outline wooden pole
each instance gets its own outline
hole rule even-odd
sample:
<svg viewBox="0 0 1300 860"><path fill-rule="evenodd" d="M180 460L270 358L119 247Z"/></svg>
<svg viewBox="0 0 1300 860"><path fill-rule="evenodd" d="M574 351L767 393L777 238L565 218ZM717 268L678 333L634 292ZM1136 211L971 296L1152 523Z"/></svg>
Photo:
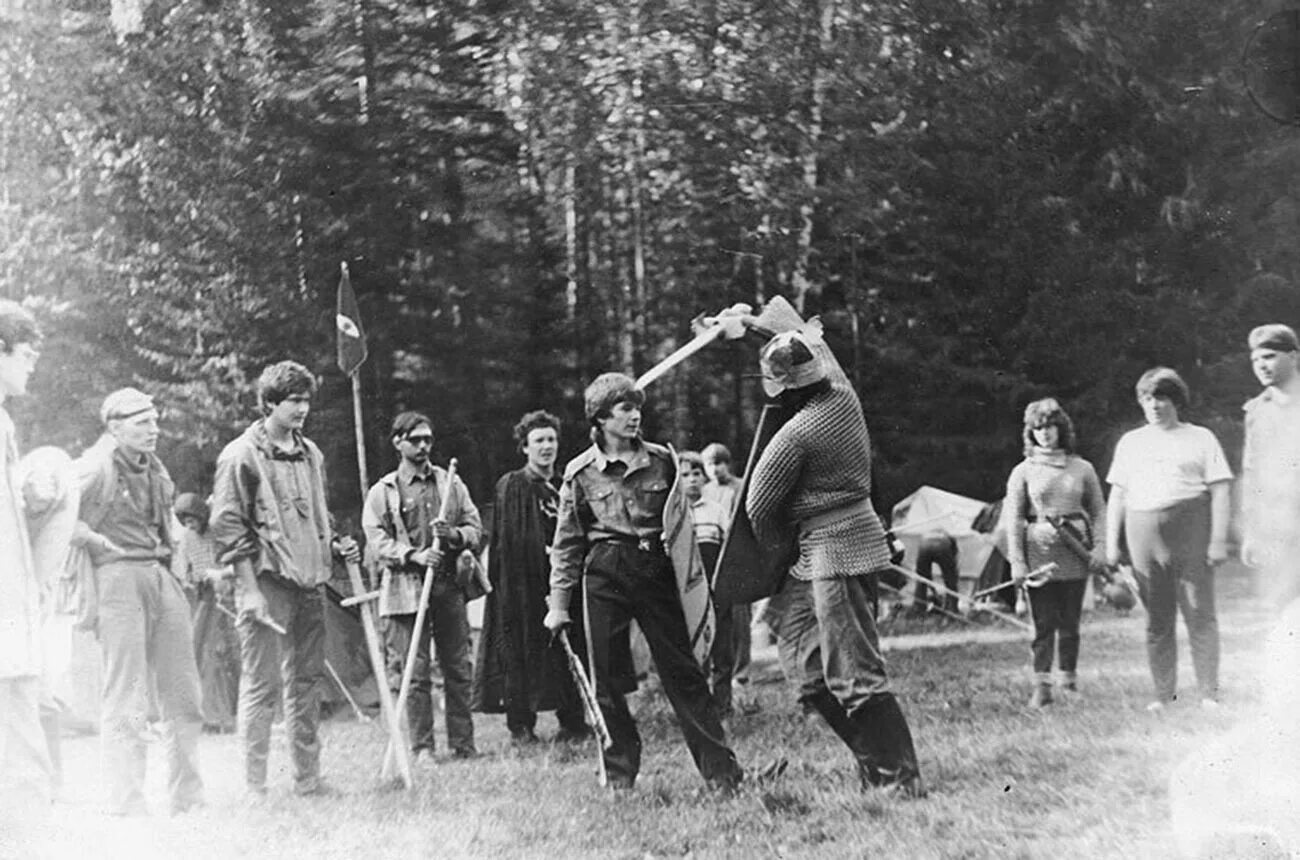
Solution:
<svg viewBox="0 0 1300 860"><path fill-rule="evenodd" d="M914 571L897 564L890 564L889 569L915 582L925 584L939 593L956 597L962 600L962 596L959 592L951 590L937 582L921 576ZM986 611L991 615L1019 628L1032 632L1034 626L1012 615L985 607L981 611Z"/></svg>
<svg viewBox="0 0 1300 860"><path fill-rule="evenodd" d="M360 487L363 498L369 487L368 472L363 420L361 386L358 371L350 375L352 392L355 442L359 475Z"/></svg>
<svg viewBox="0 0 1300 860"><path fill-rule="evenodd" d="M376 623L376 608L374 602L366 602L359 607L369 655L380 698L382 717L389 736L389 745L396 747L397 775L407 790L413 786L412 767L408 748L404 742L398 714L387 679L386 665ZM369 486L363 425L361 388L358 370L350 374L353 398L354 427L361 493L363 500ZM346 566L354 595L361 595L371 590L363 581L359 565L349 561ZM381 766L381 773L386 769Z"/></svg>
<svg viewBox="0 0 1300 860"><path fill-rule="evenodd" d="M407 789L413 786L412 769L409 750L404 742L396 708L387 680L382 650L375 621L375 607L373 603L366 603L359 608L368 651L380 698L382 718L389 735L389 745L396 749L397 774ZM355 562L348 562L346 566L353 591L358 594L365 590L362 582L359 567Z"/></svg>

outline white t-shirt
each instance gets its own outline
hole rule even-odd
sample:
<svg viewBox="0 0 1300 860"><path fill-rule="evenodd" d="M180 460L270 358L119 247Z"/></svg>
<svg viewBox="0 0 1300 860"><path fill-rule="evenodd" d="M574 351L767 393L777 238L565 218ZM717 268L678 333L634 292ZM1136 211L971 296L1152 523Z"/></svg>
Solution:
<svg viewBox="0 0 1300 860"><path fill-rule="evenodd" d="M1107 483L1125 489L1125 507L1138 511L1159 510L1202 495L1210 484L1233 479L1218 439L1206 428L1189 424L1181 424L1171 430L1150 424L1126 433L1118 442L1107 478Z"/></svg>

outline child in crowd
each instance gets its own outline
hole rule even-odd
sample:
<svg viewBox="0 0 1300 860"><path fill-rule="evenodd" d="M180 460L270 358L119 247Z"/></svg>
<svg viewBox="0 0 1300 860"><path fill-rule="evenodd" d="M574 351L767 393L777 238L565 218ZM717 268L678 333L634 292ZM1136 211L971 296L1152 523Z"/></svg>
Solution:
<svg viewBox="0 0 1300 860"><path fill-rule="evenodd" d="M704 490L707 480L704 461L699 453L685 450L678 455L678 466L687 497L691 502L695 537L705 568L712 582L731 511L715 498L705 497ZM729 717L732 712L732 677L735 669L736 655L734 645L733 615L729 607L715 606L717 627L711 658L710 680L713 699L720 717Z"/></svg>

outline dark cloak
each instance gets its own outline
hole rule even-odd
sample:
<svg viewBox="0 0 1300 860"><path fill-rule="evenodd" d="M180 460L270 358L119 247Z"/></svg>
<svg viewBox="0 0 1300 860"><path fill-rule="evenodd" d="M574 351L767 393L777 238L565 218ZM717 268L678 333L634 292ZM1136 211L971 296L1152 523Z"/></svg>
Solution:
<svg viewBox="0 0 1300 860"><path fill-rule="evenodd" d="M493 523L488 560L488 574L494 590L486 597L472 692L472 710L498 714L513 709L535 712L555 710L569 693L560 687L571 684L561 649L551 647L551 636L542 623L547 611L550 568L548 550L554 534L558 509L558 477L553 482L525 467L503 475L496 485ZM573 643L581 649L581 630L576 630ZM573 607L575 619L580 619L581 604Z"/></svg>

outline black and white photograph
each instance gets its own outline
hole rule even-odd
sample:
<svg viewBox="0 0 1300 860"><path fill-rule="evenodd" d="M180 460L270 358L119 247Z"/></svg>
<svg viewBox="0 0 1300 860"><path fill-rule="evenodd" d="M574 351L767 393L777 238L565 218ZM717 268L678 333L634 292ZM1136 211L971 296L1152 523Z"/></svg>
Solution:
<svg viewBox="0 0 1300 860"><path fill-rule="evenodd" d="M241 858L747 860L795 858L1285 860L1300 848L1300 0L0 0L0 860L237 860Z"/></svg>

